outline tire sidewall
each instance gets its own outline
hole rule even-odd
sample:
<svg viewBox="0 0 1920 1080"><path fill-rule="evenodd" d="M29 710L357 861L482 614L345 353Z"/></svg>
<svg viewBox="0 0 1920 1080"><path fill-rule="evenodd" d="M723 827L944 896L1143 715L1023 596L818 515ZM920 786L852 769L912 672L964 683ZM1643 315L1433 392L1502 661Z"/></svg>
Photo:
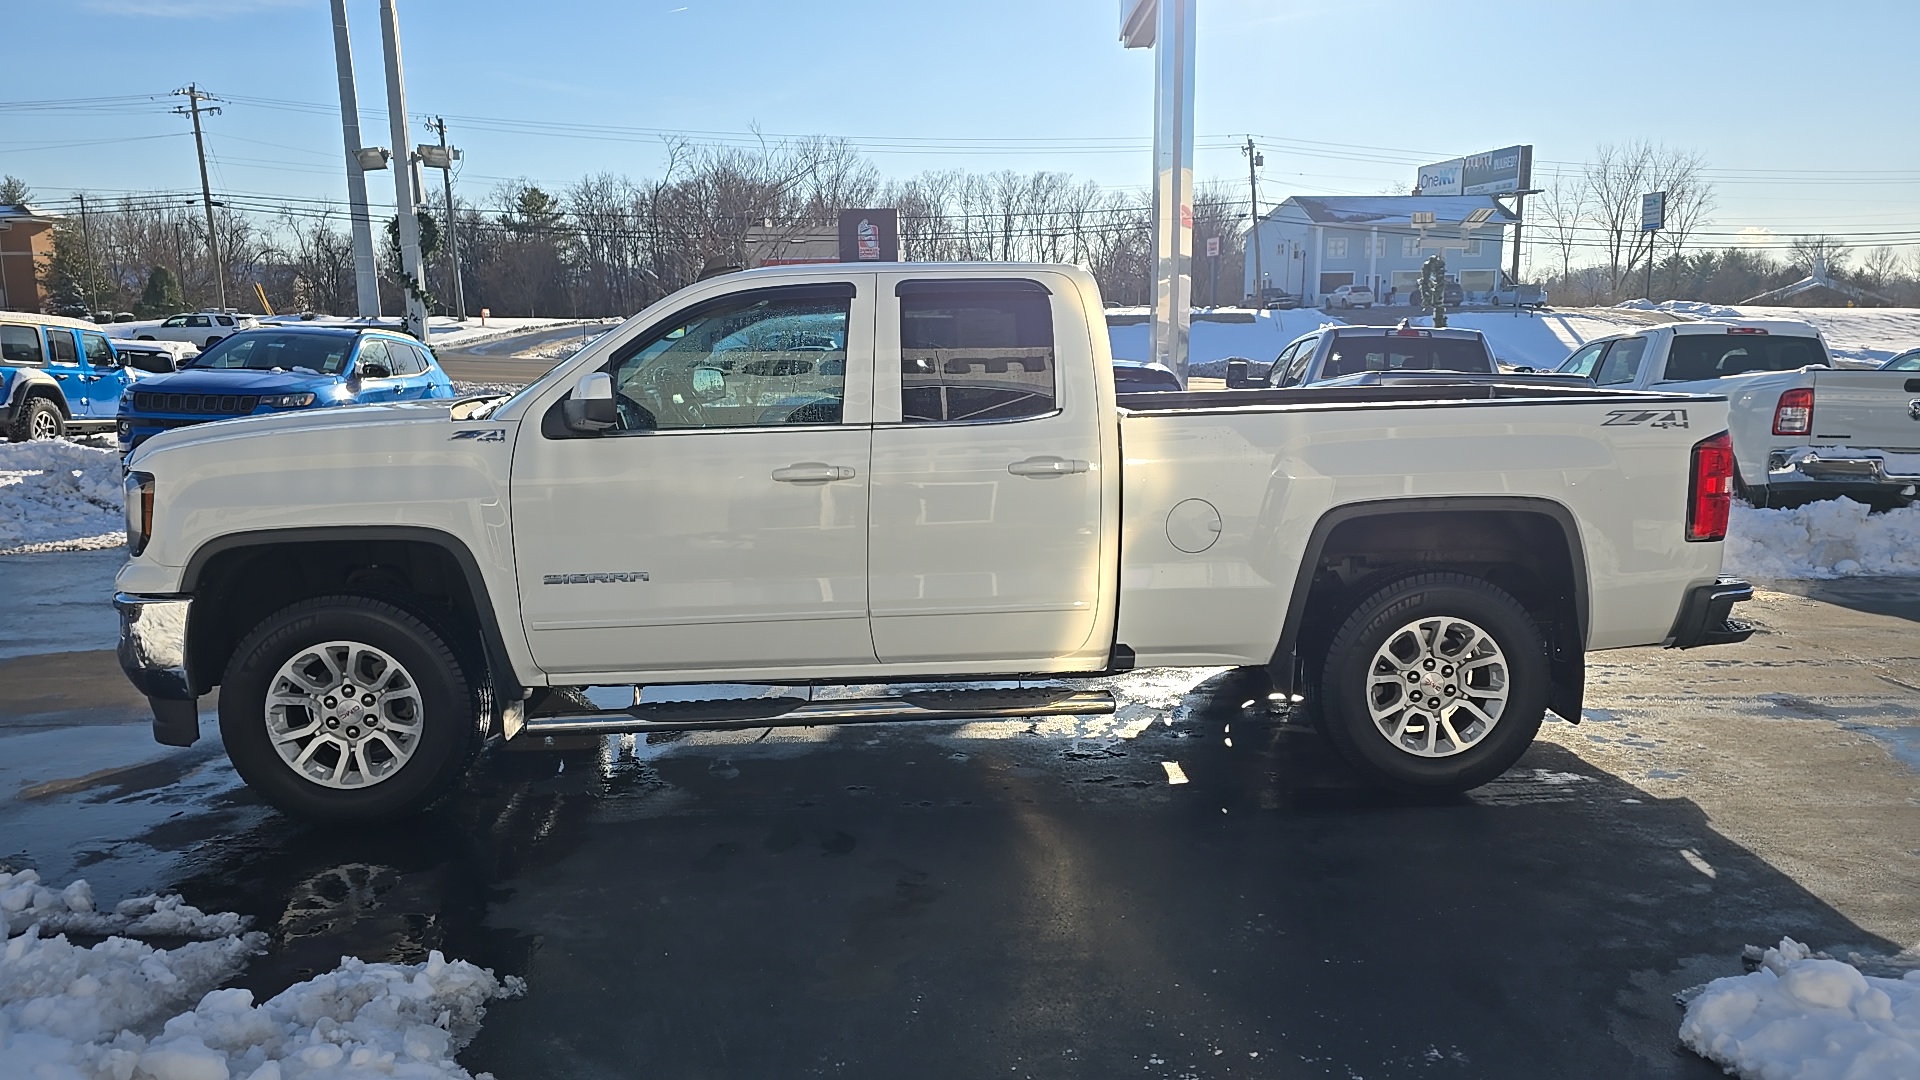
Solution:
<svg viewBox="0 0 1920 1080"><path fill-rule="evenodd" d="M1542 721L1549 696L1550 675L1542 632L1519 604L1496 586L1464 575L1428 575L1387 584L1355 607L1334 637L1319 681L1323 699L1322 730L1348 760L1387 786L1412 791L1464 791L1492 780L1512 766L1530 745ZM1366 682L1374 655L1390 636L1412 621L1436 616L1452 616L1471 621L1492 636L1507 659L1510 690L1507 706L1491 733L1467 751L1444 758L1422 758L1397 749L1375 728L1367 706Z"/></svg>
<svg viewBox="0 0 1920 1080"><path fill-rule="evenodd" d="M18 442L36 441L33 436L33 428L36 418L43 413L51 416L53 420L53 434L49 439L40 441L58 441L65 433L64 421L58 408L45 398L36 396L26 399L11 429L7 434L9 441Z"/></svg>
<svg viewBox="0 0 1920 1080"><path fill-rule="evenodd" d="M334 597L302 602L269 617L239 645L224 678L219 701L220 728L229 757L244 780L278 809L309 820L339 822L390 819L423 809L449 790L467 763L476 730L473 696L450 643L435 628L392 604L360 597ZM265 721L265 695L280 666L300 651L336 639L361 643L383 650L403 666L420 690L424 728L418 748L396 775L370 787L352 791L325 788L303 778L282 760L272 743Z"/></svg>

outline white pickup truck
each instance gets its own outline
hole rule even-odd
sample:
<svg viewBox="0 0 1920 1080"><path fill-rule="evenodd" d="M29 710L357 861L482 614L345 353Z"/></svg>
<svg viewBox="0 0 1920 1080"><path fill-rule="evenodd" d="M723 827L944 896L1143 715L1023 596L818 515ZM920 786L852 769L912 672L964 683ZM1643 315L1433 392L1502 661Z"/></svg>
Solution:
<svg viewBox="0 0 1920 1080"><path fill-rule="evenodd" d="M1834 369L1819 331L1799 320L1743 319L1679 323L1647 328L1585 344L1560 365L1557 373L1589 376L1599 388L1722 394L1730 400L1730 430L1738 467L1737 492L1755 506L1787 506L1814 499L1845 495L1878 507L1904 505L1914 497L1920 478L1920 378L1894 370Z"/></svg>
<svg viewBox="0 0 1920 1080"><path fill-rule="evenodd" d="M128 458L129 560L117 578L122 667L153 704L157 740L183 746L198 737L197 698L217 686L223 743L241 775L275 805L312 819L363 820L409 813L448 792L483 739L1112 711L1113 697L1085 680L1142 666L1264 666L1281 696L1300 695L1347 759L1377 781L1404 789L1454 792L1493 780L1525 751L1547 709L1578 719L1587 650L1740 641L1751 631L1728 618L1750 587L1718 576L1731 487L1723 398L1599 391L1582 382L1116 395L1101 300L1090 274L1064 265L903 265L778 267L711 278L660 301L512 397L362 406L202 424L152 437ZM795 688L766 698L594 708L581 690L723 682ZM988 679L1045 683L1013 690L978 688ZM879 686L815 698L806 687Z"/></svg>

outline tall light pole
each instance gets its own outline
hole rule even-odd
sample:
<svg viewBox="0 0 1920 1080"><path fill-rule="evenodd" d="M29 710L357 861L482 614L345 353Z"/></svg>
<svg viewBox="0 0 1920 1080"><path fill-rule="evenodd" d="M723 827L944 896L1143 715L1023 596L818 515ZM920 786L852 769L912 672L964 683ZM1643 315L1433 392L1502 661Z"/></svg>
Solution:
<svg viewBox="0 0 1920 1080"><path fill-rule="evenodd" d="M396 214L399 226L403 281L406 292L405 329L421 341L428 341L425 278L420 249L416 173L411 160L395 161ZM400 46L395 0L380 0L392 144L395 155L406 155L409 142Z"/></svg>
<svg viewBox="0 0 1920 1080"><path fill-rule="evenodd" d="M445 227L448 240L451 273L456 317L464 322L466 317L462 273L460 265L454 205L451 189L452 162L460 158L460 151L447 145L446 125L443 117L435 117L427 126L438 133L439 141L437 146L421 146L417 152L423 163L429 167L442 169L445 199Z"/></svg>
<svg viewBox="0 0 1920 1080"><path fill-rule="evenodd" d="M372 238L371 219L366 183L360 153L363 148L357 110L357 100L345 4L345 0L332 0L333 27L346 163L350 224L355 275L357 316L368 319L377 318L381 315L377 265Z"/></svg>
<svg viewBox="0 0 1920 1080"><path fill-rule="evenodd" d="M1155 276L1151 325L1152 360L1172 371L1184 387L1186 382L1192 305L1193 201L1193 93L1196 0L1124 0L1121 38L1128 48L1153 46L1155 59L1155 172L1152 210Z"/></svg>

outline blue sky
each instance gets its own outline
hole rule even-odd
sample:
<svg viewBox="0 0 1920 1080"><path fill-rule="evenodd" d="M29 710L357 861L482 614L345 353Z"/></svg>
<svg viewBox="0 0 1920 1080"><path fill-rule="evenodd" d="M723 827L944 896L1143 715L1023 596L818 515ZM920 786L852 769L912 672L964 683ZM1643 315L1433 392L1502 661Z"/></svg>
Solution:
<svg viewBox="0 0 1920 1080"><path fill-rule="evenodd" d="M1860 247L1920 239L1920 160L1909 53L1920 27L1920 6L1896 2L1830 3L1551 0L1533 5L1344 1L1200 0L1196 111L1199 177L1245 181L1238 145L1252 133L1266 156L1261 195L1371 193L1410 183L1417 163L1529 141L1536 146L1536 182L1587 159L1598 142L1650 139L1702 153L1718 186L1714 231L1733 238L1741 229L1854 234ZM889 175L941 168L1062 170L1113 187L1143 187L1150 167L1152 60L1118 45L1116 0L664 0L500 2L496 0L399 0L410 114L444 114L467 157L458 182L478 202L501 179L524 176L552 187L602 169L644 177L660 169L662 130L743 141L751 132L853 136ZM233 101L207 123L216 190L337 199L345 193L327 0L47 0L9 11L10 37L50 47L13 49L0 74L0 102L114 97L95 109L0 111L0 170L29 180L48 202L74 192L197 187L191 139L166 93L190 81ZM366 142L387 145L377 0L349 0ZM371 176L374 199L392 200L387 174ZM620 133L554 129L554 123L644 130Z"/></svg>

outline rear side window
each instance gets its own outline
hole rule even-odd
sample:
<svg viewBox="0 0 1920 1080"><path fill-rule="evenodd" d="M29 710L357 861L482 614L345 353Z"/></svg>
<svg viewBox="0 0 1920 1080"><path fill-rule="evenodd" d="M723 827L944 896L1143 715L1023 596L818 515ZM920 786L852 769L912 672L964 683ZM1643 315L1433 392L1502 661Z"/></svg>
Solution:
<svg viewBox="0 0 1920 1080"><path fill-rule="evenodd" d="M50 360L55 363L78 364L79 354L72 330L49 327L47 331L47 341Z"/></svg>
<svg viewBox="0 0 1920 1080"><path fill-rule="evenodd" d="M1831 366L1821 341L1814 337L1761 334L1675 334L1664 377L1668 381L1704 380L1756 371L1783 371L1809 366Z"/></svg>
<svg viewBox="0 0 1920 1080"><path fill-rule="evenodd" d="M930 423L1015 420L1052 413L1056 407L1056 368L1050 295L1035 282L961 282L914 281L900 285L902 412L905 423Z"/></svg>
<svg viewBox="0 0 1920 1080"><path fill-rule="evenodd" d="M200 315L194 315L187 318L186 325L192 328L200 328L212 326L208 316Z"/></svg>
<svg viewBox="0 0 1920 1080"><path fill-rule="evenodd" d="M219 315L215 317L219 325L230 327L235 325L235 321L232 317L224 315Z"/></svg>
<svg viewBox="0 0 1920 1080"><path fill-rule="evenodd" d="M1478 340L1422 337L1337 337L1326 365L1326 378L1378 371L1449 371L1486 374L1494 370L1484 346Z"/></svg>
<svg viewBox="0 0 1920 1080"><path fill-rule="evenodd" d="M39 330L33 326L0 325L0 359L9 364L38 366L43 363L44 359Z"/></svg>
<svg viewBox="0 0 1920 1080"><path fill-rule="evenodd" d="M1593 376L1596 385L1602 386L1627 384L1636 380L1646 350L1647 338L1630 337L1617 340L1611 344Z"/></svg>

